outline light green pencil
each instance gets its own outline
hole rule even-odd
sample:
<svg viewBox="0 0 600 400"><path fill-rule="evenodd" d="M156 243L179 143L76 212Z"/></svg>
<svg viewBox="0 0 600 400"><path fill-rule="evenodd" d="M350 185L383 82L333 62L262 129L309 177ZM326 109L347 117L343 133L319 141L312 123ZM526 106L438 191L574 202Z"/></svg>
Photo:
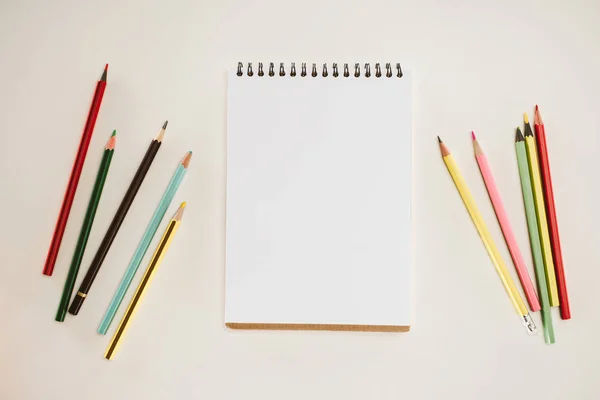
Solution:
<svg viewBox="0 0 600 400"><path fill-rule="evenodd" d="M534 202L532 185L529 173L529 167L524 138L520 128L517 128L515 143L519 171L529 235L530 243L532 252L537 280L538 292L541 302L541 310L545 340L547 344L551 344L555 342L552 323L551 310L542 252Z"/></svg>
<svg viewBox="0 0 600 400"><path fill-rule="evenodd" d="M176 192L186 173L191 157L192 151L186 153L183 159L179 164L160 201L133 256L113 297L97 330L97 332L103 335L107 332L122 301L153 238Z"/></svg>

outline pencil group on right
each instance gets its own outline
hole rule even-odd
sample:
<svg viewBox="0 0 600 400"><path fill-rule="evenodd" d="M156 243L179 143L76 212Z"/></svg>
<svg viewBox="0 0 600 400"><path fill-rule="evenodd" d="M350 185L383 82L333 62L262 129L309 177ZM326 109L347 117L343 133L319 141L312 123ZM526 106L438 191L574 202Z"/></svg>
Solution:
<svg viewBox="0 0 600 400"><path fill-rule="evenodd" d="M519 127L517 130L515 144L523 197L531 248L535 269L542 312L542 320L544 327L544 336L547 343L551 344L555 342L550 307L560 307L561 319L570 319L570 310L565 278L552 185L544 127L538 105L536 106L534 122L535 128L535 136L532 130L528 116L524 113L524 136Z"/></svg>
<svg viewBox="0 0 600 400"><path fill-rule="evenodd" d="M541 312L544 335L546 343L551 344L555 342L551 313L551 307L549 297L549 290L546 275L546 271L543 256L540 237L540 231L536 209L532 179L534 174L530 166L524 136L518 127L515 140L515 146L525 211L531 250L537 282L538 291L541 302Z"/></svg>
<svg viewBox="0 0 600 400"><path fill-rule="evenodd" d="M570 313L552 184L545 131L539 109L536 105L534 122L535 134L531 127L528 116L524 113L524 135L520 128L516 129L515 147L530 244L538 290L537 296L526 266L526 262L520 250L497 186L487 157L473 132L471 135L475 158L524 293L532 312L541 311L545 343L551 344L556 342L552 322L551 307L559 307L562 320L570 319ZM438 140L443 160L470 216L492 261L510 299L530 334L536 334L536 328L527 308L489 231L470 191L449 149L438 136Z"/></svg>
<svg viewBox="0 0 600 400"><path fill-rule="evenodd" d="M527 114L524 114L524 122L525 132L524 139L535 207L535 211L544 266L550 306L555 307L560 306L561 319L570 319L570 310L566 286L558 228L546 140L544 127L538 105L536 106L534 123L535 127L535 137L531 127Z"/></svg>

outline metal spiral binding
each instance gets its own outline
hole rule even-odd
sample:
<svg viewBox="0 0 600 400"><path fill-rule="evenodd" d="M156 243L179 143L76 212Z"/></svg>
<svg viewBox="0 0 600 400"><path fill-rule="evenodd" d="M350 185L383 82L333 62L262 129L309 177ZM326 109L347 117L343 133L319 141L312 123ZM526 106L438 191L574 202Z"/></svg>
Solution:
<svg viewBox="0 0 600 400"><path fill-rule="evenodd" d="M403 74L400 63L395 63L395 74L391 63L385 63L385 75L383 74L380 62L375 64L375 70L374 77L379 78L384 76L387 78L397 77L395 78L402 78ZM363 72L361 74L361 68L359 63L354 63L354 72L352 76L357 78L363 76L369 79L372 75L370 63L365 63ZM343 67L343 71L341 74L337 63L332 63L331 73L332 77L337 78L341 76L346 77L350 77L349 64L344 62ZM323 63L320 75L316 63L312 63L312 67L310 73L311 78L320 76L325 77L329 76L328 63ZM252 77L254 74L252 62L248 62L245 72L243 62L238 62L236 75L241 76L245 75ZM295 62L291 62L289 76L294 77L298 76L305 77L308 75L306 62L301 63L300 74L297 73ZM285 77L286 73L285 63L280 62L278 76ZM270 62L267 74L271 77L276 76L274 63ZM265 75L263 63L259 61L257 75L262 78Z"/></svg>

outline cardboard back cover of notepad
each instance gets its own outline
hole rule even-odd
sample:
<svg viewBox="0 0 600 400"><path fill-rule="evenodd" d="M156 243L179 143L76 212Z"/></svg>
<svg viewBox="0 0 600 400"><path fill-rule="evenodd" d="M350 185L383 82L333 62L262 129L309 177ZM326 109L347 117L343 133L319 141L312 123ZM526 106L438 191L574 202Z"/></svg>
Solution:
<svg viewBox="0 0 600 400"><path fill-rule="evenodd" d="M277 65L271 77L266 65L260 76L256 63L250 74L247 64L231 70L228 79L226 249L226 326L237 329L339 330L404 332L410 329L411 214L411 76L393 68L369 66L371 74L367 77L363 66L356 78L354 66L349 67L349 76L344 76L343 67L327 65L328 69L309 70L303 77L298 64L293 77L289 65L283 66L284 77Z"/></svg>

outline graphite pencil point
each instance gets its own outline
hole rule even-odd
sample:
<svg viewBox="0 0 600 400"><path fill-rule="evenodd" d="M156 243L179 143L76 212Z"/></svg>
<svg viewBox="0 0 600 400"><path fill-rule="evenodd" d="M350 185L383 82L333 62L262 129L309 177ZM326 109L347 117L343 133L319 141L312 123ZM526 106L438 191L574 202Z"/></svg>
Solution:
<svg viewBox="0 0 600 400"><path fill-rule="evenodd" d="M516 129L516 133L515 140L517 142L524 141L524 138L521 130L518 126Z"/></svg>

